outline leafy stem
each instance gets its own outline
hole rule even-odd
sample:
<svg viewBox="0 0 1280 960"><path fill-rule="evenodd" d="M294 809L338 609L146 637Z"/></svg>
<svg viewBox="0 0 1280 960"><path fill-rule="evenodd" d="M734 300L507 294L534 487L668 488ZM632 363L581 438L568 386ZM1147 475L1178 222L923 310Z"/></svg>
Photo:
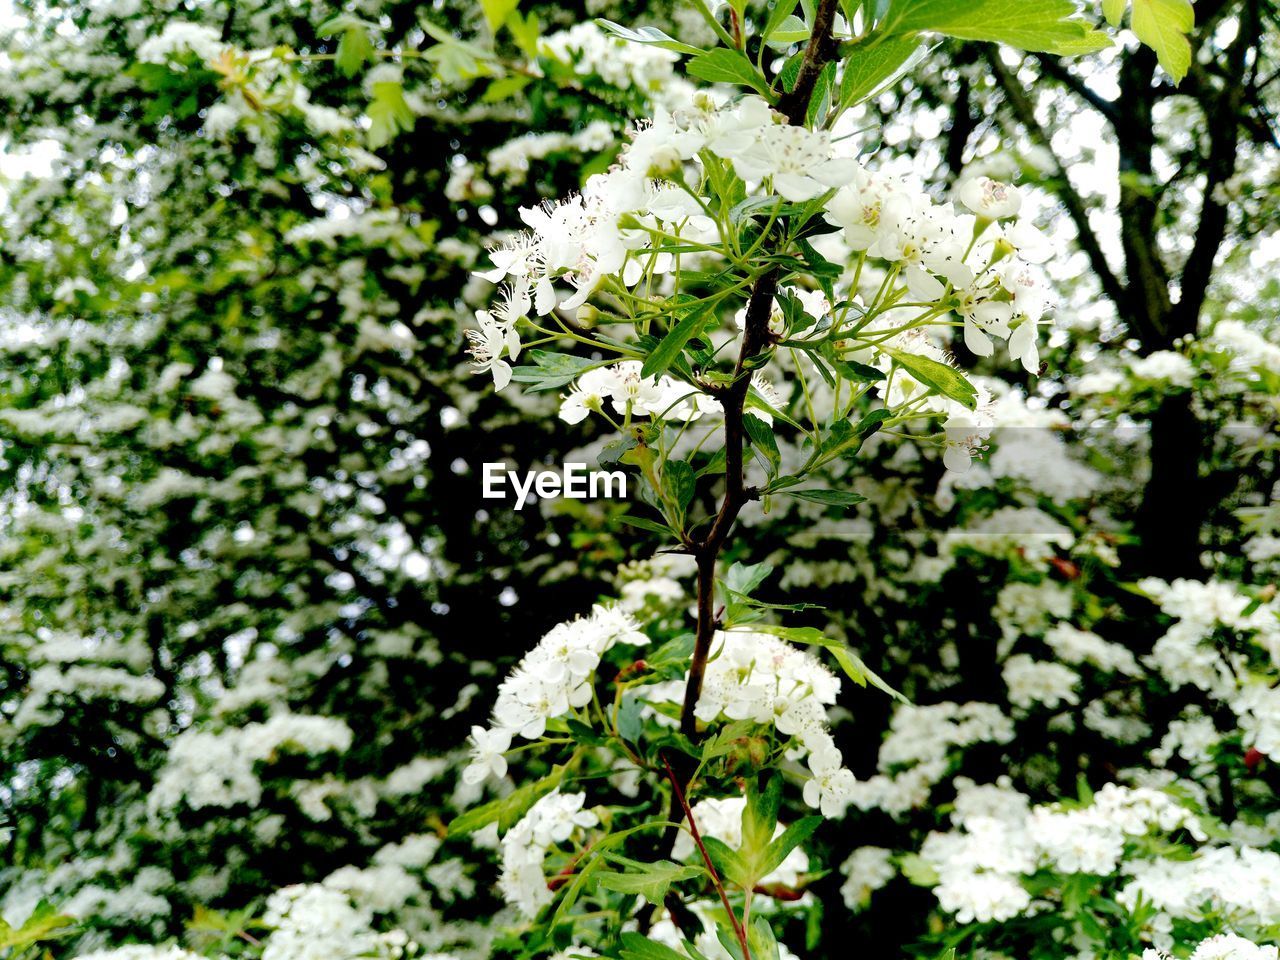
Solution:
<svg viewBox="0 0 1280 960"><path fill-rule="evenodd" d="M707 869L709 876L727 914L742 952L744 960L752 960L745 928L739 921L730 903L723 883L704 844L691 809L680 785L679 779L664 754L662 760L672 786L673 794L688 823L691 835Z"/></svg>

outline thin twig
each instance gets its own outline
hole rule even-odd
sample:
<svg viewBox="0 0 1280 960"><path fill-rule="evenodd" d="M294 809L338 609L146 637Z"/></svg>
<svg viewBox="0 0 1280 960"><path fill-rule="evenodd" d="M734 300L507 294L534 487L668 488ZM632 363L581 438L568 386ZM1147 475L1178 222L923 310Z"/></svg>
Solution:
<svg viewBox="0 0 1280 960"><path fill-rule="evenodd" d="M692 812L676 775L664 753L662 759L674 793L689 824L691 835L708 871L714 886L726 911L743 953L744 960L750 960L750 953L745 929L740 923L730 904L725 888L706 849Z"/></svg>

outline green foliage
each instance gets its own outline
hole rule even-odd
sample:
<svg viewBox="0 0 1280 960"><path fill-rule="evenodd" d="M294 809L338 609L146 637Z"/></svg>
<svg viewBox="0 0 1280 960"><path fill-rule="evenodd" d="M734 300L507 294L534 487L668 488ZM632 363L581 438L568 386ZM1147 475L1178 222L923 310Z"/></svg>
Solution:
<svg viewBox="0 0 1280 960"><path fill-rule="evenodd" d="M1080 9L1073 0L944 0L894 0L880 28L890 34L936 33L967 40L1005 43L1025 50L1049 52L1064 55L1076 55L1102 49L1110 45L1108 38L1077 17Z"/></svg>
<svg viewBox="0 0 1280 960"><path fill-rule="evenodd" d="M1191 46L1187 36L1195 26L1194 8L1190 0L1131 0L1130 26L1140 41L1156 52L1161 65L1177 83L1185 77L1191 63ZM1104 5L1104 13L1109 23L1118 27L1126 5L1125 0L1108 0Z"/></svg>

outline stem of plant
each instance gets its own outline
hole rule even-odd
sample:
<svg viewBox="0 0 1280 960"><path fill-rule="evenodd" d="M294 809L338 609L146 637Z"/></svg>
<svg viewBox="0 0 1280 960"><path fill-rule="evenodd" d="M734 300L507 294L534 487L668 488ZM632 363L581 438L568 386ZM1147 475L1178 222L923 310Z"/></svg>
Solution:
<svg viewBox="0 0 1280 960"><path fill-rule="evenodd" d="M708 871L710 877L729 919L745 960L751 960L749 947L745 927L739 921L728 899L727 893L706 849L692 812L676 775L665 755L661 758L672 785L673 792L688 823L692 837Z"/></svg>
<svg viewBox="0 0 1280 960"><path fill-rule="evenodd" d="M780 273L776 267L760 275L754 282L746 313L744 329L733 382L719 395L724 412L725 466L725 494L707 537L688 546L697 563L697 623L694 647L681 714L680 731L692 740L697 738L696 712L717 623L714 604L715 578L719 557L730 531L744 505L757 494L747 489L744 476L745 433L743 412L751 381L750 361L770 346L769 323ZM814 27L793 89L782 97L778 107L790 125L804 125L810 99L823 66L839 54L832 33L839 0L820 0L814 19ZM668 820L677 821L685 800L680 778L667 764L673 788ZM669 829L661 842L663 859L670 856L678 831ZM679 764L685 777L690 777L694 768L693 762Z"/></svg>

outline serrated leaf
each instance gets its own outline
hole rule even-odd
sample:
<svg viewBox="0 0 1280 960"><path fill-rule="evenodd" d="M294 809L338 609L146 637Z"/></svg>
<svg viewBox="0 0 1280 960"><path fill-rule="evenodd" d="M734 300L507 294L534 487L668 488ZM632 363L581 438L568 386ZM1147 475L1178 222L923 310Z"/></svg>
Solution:
<svg viewBox="0 0 1280 960"><path fill-rule="evenodd" d="M747 801L743 808L741 819L742 849L744 857L749 860L765 854L774 837L781 800L782 784L780 775L768 774L764 790L758 788L757 777L748 778Z"/></svg>
<svg viewBox="0 0 1280 960"><path fill-rule="evenodd" d="M735 721L720 729L714 734L703 741L702 746L701 760L705 762L728 754L734 750L738 741L749 734L755 726L754 722L749 720Z"/></svg>
<svg viewBox="0 0 1280 960"><path fill-rule="evenodd" d="M627 41L653 45L687 55L696 55L702 52L699 48L678 41L657 28L646 26L635 29L625 27L607 19L597 18L595 22L606 31Z"/></svg>
<svg viewBox="0 0 1280 960"><path fill-rule="evenodd" d="M752 920L748 933L748 944L752 960L780 960L780 948L769 920L757 913Z"/></svg>
<svg viewBox="0 0 1280 960"><path fill-rule="evenodd" d="M652 863L639 862L610 854L609 861L624 868L622 872L603 873L597 879L597 884L606 889L625 894L640 896L652 904L661 905L672 884L698 877L704 873L704 869L698 866L677 864L669 860L662 860Z"/></svg>
<svg viewBox="0 0 1280 960"><path fill-rule="evenodd" d="M479 0L487 23L491 31L496 34L509 15L516 10L519 0Z"/></svg>
<svg viewBox="0 0 1280 960"><path fill-rule="evenodd" d="M622 960L689 960L686 956L670 947L648 938L638 933L628 931L620 934L621 949L619 955Z"/></svg>
<svg viewBox="0 0 1280 960"><path fill-rule="evenodd" d="M747 86L768 97L770 93L769 87L764 78L743 52L722 47L700 53L686 63L686 72L695 77L711 82L716 82Z"/></svg>
<svg viewBox="0 0 1280 960"><path fill-rule="evenodd" d="M858 104L872 97L909 68L915 60L926 48L915 38L887 38L872 46L857 49L843 62L843 73L840 84L840 104L845 108Z"/></svg>
<svg viewBox="0 0 1280 960"><path fill-rule="evenodd" d="M795 16L786 16L766 41L776 49L784 49L792 44L803 42L810 36L810 30L803 20Z"/></svg>
<svg viewBox="0 0 1280 960"><path fill-rule="evenodd" d="M884 350L905 370L917 381L958 402L970 410L977 409L977 390L962 373L944 363L899 349L885 347Z"/></svg>
<svg viewBox="0 0 1280 960"><path fill-rule="evenodd" d="M677 359L688 342L700 329L713 305L709 303L704 304L689 312L674 326L667 333L643 362L641 373L644 378L655 378L664 373Z"/></svg>
<svg viewBox="0 0 1280 960"><path fill-rule="evenodd" d="M796 6L796 0L777 0L770 8L761 36L762 41L767 41L771 38L781 29L783 24L790 19L798 19L791 16Z"/></svg>
<svg viewBox="0 0 1280 960"><path fill-rule="evenodd" d="M744 427L751 443L751 447L765 468L770 478L776 476L781 463L781 455L771 426L756 416L746 413L742 418Z"/></svg>
<svg viewBox="0 0 1280 960"><path fill-rule="evenodd" d="M832 91L835 85L835 80L837 72L837 64L833 60L824 65L817 79L806 110L806 125L813 127L820 127L830 107Z"/></svg>
<svg viewBox="0 0 1280 960"><path fill-rule="evenodd" d="M374 46L363 24L357 23L343 32L335 53L335 65L347 77L354 76L364 64L373 58Z"/></svg>
<svg viewBox="0 0 1280 960"><path fill-rule="evenodd" d="M714 837L703 837L703 844L711 861L721 878L743 889L754 887L757 878L752 876L751 872L739 854L722 841Z"/></svg>
<svg viewBox="0 0 1280 960"><path fill-rule="evenodd" d="M497 822L500 835L504 833L520 819L535 802L559 786L568 766L558 764L547 777L523 785L508 795L467 811L454 818L448 825L448 837L464 836L484 827L490 823Z"/></svg>
<svg viewBox="0 0 1280 960"><path fill-rule="evenodd" d="M402 84L396 81L382 81L373 84L371 101L367 111L370 121L368 136L369 145L373 150L385 145L401 132L409 130L414 125L416 118L405 99Z"/></svg>
<svg viewBox="0 0 1280 960"><path fill-rule="evenodd" d="M678 506L680 515L683 516L692 501L695 491L696 482L693 468L684 460L669 460L662 466L662 481L666 494Z"/></svg>
<svg viewBox="0 0 1280 960"><path fill-rule="evenodd" d="M1076 16L1080 10L1073 0L924 0L895 0L880 28L890 34L937 33L966 40L999 42L1026 50L1072 55L1103 49L1111 44L1110 39Z"/></svg>
<svg viewBox="0 0 1280 960"><path fill-rule="evenodd" d="M558 389L571 383L586 371L602 365L602 361L594 360L570 354L563 354L542 350L531 350L524 355L533 361L533 365L524 365L514 368L512 372L512 381L530 385L527 392L536 392Z"/></svg>
<svg viewBox="0 0 1280 960"><path fill-rule="evenodd" d="M1194 8L1189 0L1132 0L1130 26L1137 38L1156 53L1160 64L1177 83L1185 77L1191 62L1191 48L1187 35L1194 27Z"/></svg>

